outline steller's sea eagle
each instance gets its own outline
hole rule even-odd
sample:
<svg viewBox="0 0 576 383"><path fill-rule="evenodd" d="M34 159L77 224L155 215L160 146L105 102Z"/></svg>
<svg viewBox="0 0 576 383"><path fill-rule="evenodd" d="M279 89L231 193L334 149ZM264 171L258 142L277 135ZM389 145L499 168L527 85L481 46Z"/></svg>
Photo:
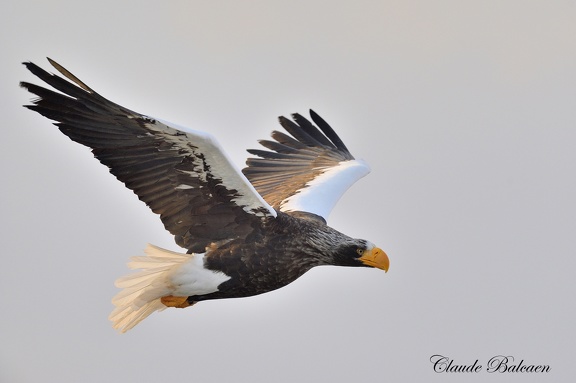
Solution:
<svg viewBox="0 0 576 383"><path fill-rule="evenodd" d="M91 148L94 156L156 213L186 253L175 252L148 245L143 256L132 257L128 267L139 271L118 279L115 285L123 289L112 299L116 309L109 315L115 329L125 332L154 312L170 307L185 308L203 300L252 296L280 288L292 282L314 266L325 265L374 267L388 271L389 259L383 251L367 240L350 238L326 225L326 217L343 193L355 182L369 172L367 164L354 158L332 128L311 109L311 121L298 114L293 115L293 121L280 116L280 123L290 135L277 131L272 132L272 140L259 141L267 150L248 150L255 158L249 158L242 173L233 166L214 138L209 134L184 128L137 113L105 99L56 62L48 59L52 66L67 79L51 74L30 62L23 64L35 75L60 92L22 81L21 86L37 96L27 107L54 121L59 130L72 140Z"/></svg>

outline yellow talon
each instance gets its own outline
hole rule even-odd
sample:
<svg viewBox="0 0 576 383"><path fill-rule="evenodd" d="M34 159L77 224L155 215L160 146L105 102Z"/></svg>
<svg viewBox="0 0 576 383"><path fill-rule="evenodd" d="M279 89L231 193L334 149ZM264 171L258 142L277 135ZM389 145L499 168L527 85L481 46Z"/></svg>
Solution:
<svg viewBox="0 0 576 383"><path fill-rule="evenodd" d="M174 296L169 295L161 298L161 303L168 307L185 308L191 305L188 301L188 297L184 297Z"/></svg>

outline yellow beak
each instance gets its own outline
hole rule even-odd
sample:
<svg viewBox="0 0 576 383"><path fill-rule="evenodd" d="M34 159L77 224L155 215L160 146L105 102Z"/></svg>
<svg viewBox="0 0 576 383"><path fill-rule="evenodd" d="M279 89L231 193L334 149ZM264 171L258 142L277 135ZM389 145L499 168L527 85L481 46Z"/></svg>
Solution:
<svg viewBox="0 0 576 383"><path fill-rule="evenodd" d="M365 251L363 255L358 259L365 265L381 269L387 272L389 268L389 259L386 253L379 248L375 247L369 251Z"/></svg>

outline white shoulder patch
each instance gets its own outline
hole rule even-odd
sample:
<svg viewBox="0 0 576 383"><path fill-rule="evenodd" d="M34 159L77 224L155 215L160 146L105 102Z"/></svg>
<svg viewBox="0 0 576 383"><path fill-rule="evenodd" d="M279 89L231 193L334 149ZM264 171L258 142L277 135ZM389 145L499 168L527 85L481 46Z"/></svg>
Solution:
<svg viewBox="0 0 576 383"><path fill-rule="evenodd" d="M213 135L184 127L158 119L154 119L154 122L146 124L149 129L160 133L169 141L187 151L194 151L202 155L206 163L210 168L210 172L216 177L222 180L222 185L231 190L237 190L239 196L233 200L237 204L243 208L247 213L254 214L258 216L268 215L276 218L276 211L266 202L249 181L232 163ZM190 173L190 176L204 178L205 174ZM185 189L187 185L179 185L178 189ZM264 208L265 214L261 213Z"/></svg>
<svg viewBox="0 0 576 383"><path fill-rule="evenodd" d="M328 168L306 184L305 187L299 190L293 195L283 201L280 206L280 211L303 211L315 214L321 216L326 219L333 208L346 190L358 180L366 175L370 172L370 168L367 163L362 160L342 161L336 166Z"/></svg>

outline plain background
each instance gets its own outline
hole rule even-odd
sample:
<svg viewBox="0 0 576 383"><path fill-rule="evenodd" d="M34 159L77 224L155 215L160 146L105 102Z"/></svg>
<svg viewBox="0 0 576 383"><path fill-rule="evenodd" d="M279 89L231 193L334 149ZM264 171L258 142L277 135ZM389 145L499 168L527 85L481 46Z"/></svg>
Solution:
<svg viewBox="0 0 576 383"><path fill-rule="evenodd" d="M576 305L574 296L576 189L576 3L572 1L499 0L261 1L34 1L4 1L0 18L1 199L0 336L0 382L346 382L565 381L574 376ZM328 223L345 233L373 241L390 255L391 271L328 267L315 269L285 289L251 298L203 303L186 310L169 310L152 316L124 336L113 331L108 320L116 278L126 273L128 256L141 254L147 242L178 250L156 216L98 163L87 149L71 142L44 118L21 107L31 96L17 87L20 80L35 81L19 62L31 60L48 69L45 55L55 59L104 96L134 110L214 134L240 168L249 149L278 126L277 116L314 109L334 126L354 154L370 163L373 170L343 197ZM549 374L436 374L429 359L434 353L449 356L459 364L482 363L495 355L510 355L527 364L550 364Z"/></svg>

